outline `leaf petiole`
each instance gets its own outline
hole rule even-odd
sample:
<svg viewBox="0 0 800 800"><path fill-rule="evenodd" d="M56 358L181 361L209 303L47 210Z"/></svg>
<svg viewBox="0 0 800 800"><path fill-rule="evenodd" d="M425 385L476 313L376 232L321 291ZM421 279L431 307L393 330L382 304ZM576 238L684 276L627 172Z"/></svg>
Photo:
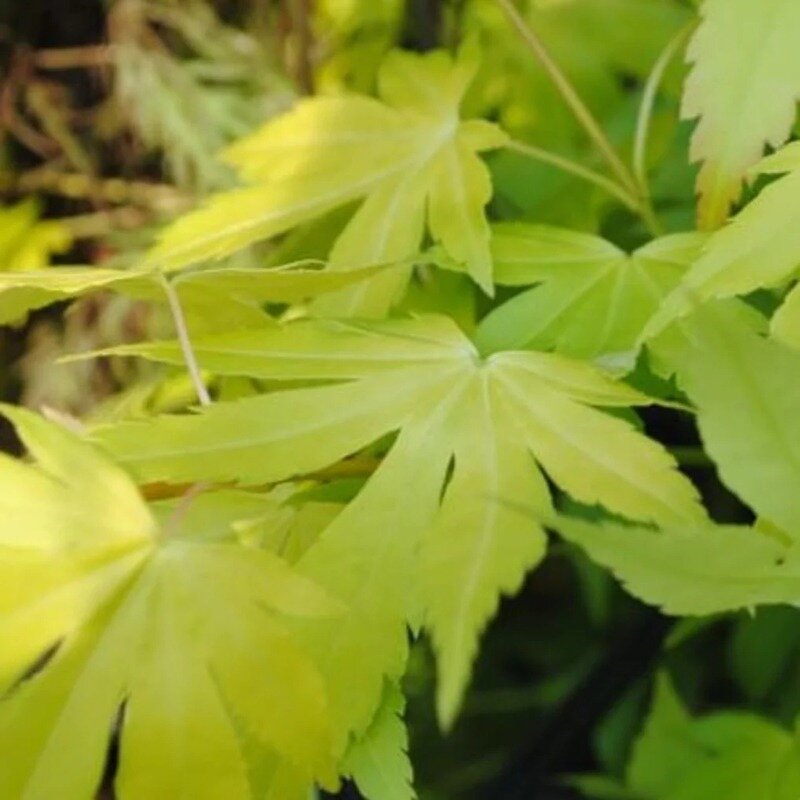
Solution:
<svg viewBox="0 0 800 800"><path fill-rule="evenodd" d="M174 325L186 366L201 405L208 406L212 403L210 396L201 375L198 363L192 346L184 313L178 296L173 285L163 273L159 271L159 278L167 298Z"/></svg>
<svg viewBox="0 0 800 800"><path fill-rule="evenodd" d="M636 181L626 166L596 119L568 78L553 58L540 38L520 13L511 0L497 0L502 10L538 60L559 93L579 123L604 157L622 185L635 195L637 188Z"/></svg>
<svg viewBox="0 0 800 800"><path fill-rule="evenodd" d="M654 64L645 84L637 116L632 159L633 174L638 185L638 192L647 211L655 222L655 217L650 199L646 161L648 140L656 96L667 68L694 28L693 24L685 27L670 40Z"/></svg>
<svg viewBox="0 0 800 800"><path fill-rule="evenodd" d="M585 167L569 159L541 148L514 140L510 140L505 144L506 148L535 160L545 163L580 178L601 188L616 198L634 212L641 213L640 200L626 189L613 180L595 171Z"/></svg>

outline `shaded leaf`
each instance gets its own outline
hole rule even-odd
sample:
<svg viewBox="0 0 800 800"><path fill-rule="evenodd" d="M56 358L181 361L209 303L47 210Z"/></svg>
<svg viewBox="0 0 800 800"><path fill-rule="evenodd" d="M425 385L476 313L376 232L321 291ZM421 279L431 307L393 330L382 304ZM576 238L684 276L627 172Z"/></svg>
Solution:
<svg viewBox="0 0 800 800"><path fill-rule="evenodd" d="M493 310L480 324L476 333L476 342L483 351L526 347L549 348L577 357L596 358L629 364L635 360L639 335L663 298L679 283L687 268L697 256L704 240L701 234L678 234L655 240L629 255L599 237L565 229L519 223L501 223L493 226L492 246L497 283L511 285L537 284Z"/></svg>
<svg viewBox="0 0 800 800"><path fill-rule="evenodd" d="M795 498L800 479L800 353L763 338L745 326L715 314L709 313L692 318L698 333L697 346L689 353L678 377L697 409L697 418L705 449L717 465L721 479L761 516L775 524L794 540L800 538L800 507Z"/></svg>

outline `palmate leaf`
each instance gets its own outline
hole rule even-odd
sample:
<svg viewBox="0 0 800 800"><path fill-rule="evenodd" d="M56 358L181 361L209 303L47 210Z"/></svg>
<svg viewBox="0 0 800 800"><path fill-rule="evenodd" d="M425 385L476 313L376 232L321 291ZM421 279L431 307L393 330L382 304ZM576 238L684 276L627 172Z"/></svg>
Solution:
<svg viewBox="0 0 800 800"><path fill-rule="evenodd" d="M490 174L476 152L500 146L506 140L499 128L480 120L459 122L459 105L476 69L475 58L464 48L455 60L442 51L421 55L393 51L382 66L379 82L381 101L359 96L320 97L301 101L296 108L230 148L226 158L251 185L212 197L207 205L175 222L148 256L152 264L174 267L227 255L255 241L279 234L337 207L356 200L365 199L336 242L330 255L334 268L345 269L407 258L418 251L425 227L460 262L486 291L491 291L491 264L488 249L489 232L483 209L491 194ZM379 276L354 297L344 297L337 313L383 314L403 287L407 276Z"/></svg>
<svg viewBox="0 0 800 800"><path fill-rule="evenodd" d="M800 26L800 6L793 0L705 0L700 11L703 20L690 43L687 56L694 66L685 84L682 115L687 118L699 117L692 141L691 152L693 159L703 162L698 178L700 228L718 228L726 219L730 205L739 198L743 175L762 156L765 144L776 148L788 139L795 117L797 100L800 96L800 56L796 44L795 32Z"/></svg>
<svg viewBox="0 0 800 800"><path fill-rule="evenodd" d="M301 262L268 269L246 268L221 268L192 271L171 277L193 334L230 329L262 326L270 320L260 307L267 302L296 303L325 292L335 291L359 281L367 280L378 273L391 274L402 269L404 265L385 265L352 270L345 273L319 268L319 262ZM137 299L166 304L167 300L157 272L150 270L136 270L126 271L93 267L74 266L31 272L0 274L0 324L17 321L30 312L53 303L74 298L90 292L109 290Z"/></svg>
<svg viewBox="0 0 800 800"><path fill-rule="evenodd" d="M182 509L180 500L148 510L129 477L92 446L28 411L4 409L35 461L29 465L5 456L0 460L4 489L0 506L9 523L0 536L0 744L15 756L0 763L0 798L14 800L54 797L82 800L92 795L101 777L110 735L119 724L120 758L118 797L253 798L242 730L309 782L313 775L330 779L333 769L323 685L316 668L288 631L283 617L332 614L338 608L322 591L267 551L242 547L229 535L233 521L257 513L259 501L236 492L196 498L197 509Z"/></svg>
<svg viewBox="0 0 800 800"><path fill-rule="evenodd" d="M800 756L792 734L770 721L750 713L720 712L694 718L689 715L668 679L662 675L657 682L652 708L643 732L636 742L627 772L627 782L635 796L663 800L706 800L710 798L790 800L800 794Z"/></svg>
<svg viewBox="0 0 800 800"><path fill-rule="evenodd" d="M663 298L676 286L699 253L705 238L702 234L676 234L655 240L629 255L600 237L567 229L521 223L498 223L491 230L496 283L511 286L538 285L519 294L487 315L479 326L475 336L477 345L485 352L505 349L535 347L556 350L575 357L615 359L629 364L635 360L639 335Z"/></svg>
<svg viewBox="0 0 800 800"><path fill-rule="evenodd" d="M704 301L748 294L758 289L775 287L791 278L800 265L800 233L794 223L800 206L800 156L796 144L792 143L771 156L767 157L751 170L752 175L789 173L767 186L726 226L709 237L701 253L682 281L668 297L646 327L645 337L655 335L676 319L689 313ZM779 328L793 327L797 300L793 298L785 312L779 311L774 324Z"/></svg>
<svg viewBox="0 0 800 800"><path fill-rule="evenodd" d="M673 615L698 616L768 604L800 602L800 550L796 547L788 549L778 541L749 528L706 524L695 526L669 527L662 531L608 522L598 524L561 517L553 524L564 538L582 547L593 560L609 569L634 596Z"/></svg>
<svg viewBox="0 0 800 800"><path fill-rule="evenodd" d="M495 610L499 593L516 591L526 570L540 559L546 543L540 526L517 509L522 505L547 514L551 501L541 470L575 498L636 519L664 522L702 519L695 492L660 446L633 431L627 423L590 407L647 404L649 399L588 365L553 354L506 352L481 361L471 342L443 317L373 323L304 321L277 330L210 337L194 342L201 365L212 371L280 380L335 380L333 384L284 391L215 406L196 416L163 418L99 429L96 437L142 479L274 481L320 469L398 429L400 436L371 480L301 561L299 567L348 603L354 621L320 633L320 650L328 656L336 717L353 730L363 729L380 695L384 673L401 671L405 644L402 619L421 605L439 656L439 714L445 725L454 719L481 631ZM178 361L176 344L159 343L126 349L159 360ZM364 630L373 644L364 655ZM420 545L418 573L414 568L418 541Z"/></svg>
<svg viewBox="0 0 800 800"><path fill-rule="evenodd" d="M697 409L698 424L705 449L717 465L721 479L762 518L777 526L795 541L800 540L800 503L797 492L800 481L800 353L779 343L767 340L748 328L709 311L695 315L691 320L698 334L695 347L689 351L679 372L679 380Z"/></svg>
<svg viewBox="0 0 800 800"><path fill-rule="evenodd" d="M666 675L662 673L657 676L653 690L651 705L644 727L634 743L625 776L627 785L641 797L663 797L692 769L710 756L690 736L691 720L689 712L683 705Z"/></svg>
<svg viewBox="0 0 800 800"><path fill-rule="evenodd" d="M343 773L352 777L362 794L371 800L412 800L416 796L412 785L413 771L408 755L408 736L402 716L405 708L405 699L399 687L389 684L385 690L383 699L376 715L363 737L353 742L343 760L341 767Z"/></svg>
<svg viewBox="0 0 800 800"><path fill-rule="evenodd" d="M663 607L668 613L700 615L770 603L794 603L800 602L800 509L796 489L800 481L798 414L800 407L800 354L756 334L746 326L706 310L691 319L697 337L678 378L697 407L699 428L705 449L717 464L721 479L755 510L760 518L773 526L768 534L746 528L705 525L659 532L608 523L597 525L561 518L555 525L566 538L581 545L593 559L611 569L637 597Z"/></svg>

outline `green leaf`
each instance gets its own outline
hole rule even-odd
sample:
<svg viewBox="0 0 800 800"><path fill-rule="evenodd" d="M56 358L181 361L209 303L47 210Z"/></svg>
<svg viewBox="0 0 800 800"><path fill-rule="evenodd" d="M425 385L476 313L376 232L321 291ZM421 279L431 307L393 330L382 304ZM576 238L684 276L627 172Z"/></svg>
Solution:
<svg viewBox="0 0 800 800"><path fill-rule="evenodd" d="M339 515L301 559L297 569L344 602L349 612L333 626L328 622L307 621L298 632L323 669L326 678L337 752L343 753L351 734L360 737L367 730L377 711L384 689L385 678L397 682L403 676L408 652L406 620L416 606L413 588L416 575L415 564L420 538L435 516L449 452L435 436L442 412L431 415L431 419L401 433L395 445L357 497Z"/></svg>
<svg viewBox="0 0 800 800"><path fill-rule="evenodd" d="M730 653L731 673L749 701L762 703L773 698L782 698L786 695L784 682L794 669L800 652L800 613L796 607L777 606L759 609L757 613L738 620L731 642Z"/></svg>
<svg viewBox="0 0 800 800"><path fill-rule="evenodd" d="M476 634L496 612L500 594L513 595L520 589L527 567L538 563L545 556L546 538L516 507L509 507L506 500L521 500L538 509L549 508L549 490L507 408L504 415L502 392L485 380L475 383L460 399L447 430L454 442L454 473L446 489L439 514L423 542L421 554L422 594L427 610L427 620L439 659L439 686L436 703L440 721L449 726L453 721L470 676L470 667L477 654L478 642Z"/></svg>
<svg viewBox="0 0 800 800"><path fill-rule="evenodd" d="M520 9L579 93L596 115L607 120L615 118L630 97L619 81L619 74L635 76L644 82L659 54L670 40L691 18L686 9L669 0L574 0L569 2L539 0L519 5ZM494 3L473 2L465 5L463 28L477 31L485 44L483 63L472 93L472 105L500 120L504 127L525 139L569 153L585 143L585 133L563 102L563 98L520 37L512 36L502 9ZM679 83L675 74L667 83L668 94L675 96ZM564 204L574 206L576 202L574 182Z"/></svg>
<svg viewBox="0 0 800 800"><path fill-rule="evenodd" d="M774 287L791 277L800 264L800 233L794 223L800 206L800 170L771 183L727 225L710 237L702 253L688 272L681 284L673 291L647 325L643 337L653 336L677 318L684 316L707 300L747 294L757 289Z"/></svg>
<svg viewBox="0 0 800 800"><path fill-rule="evenodd" d="M569 230L519 223L500 223L493 227L492 249L495 261L496 283L510 285L538 284L488 313L476 331L476 343L483 352L515 348L552 348L574 357L595 358L602 356L626 363L635 360L638 336L666 294L675 287L699 252L705 237L699 234L678 234L655 240L629 255L599 237Z"/></svg>
<svg viewBox="0 0 800 800"><path fill-rule="evenodd" d="M706 762L685 773L682 779L666 800L705 800L718 797L733 800L750 800L757 797L766 800L793 800L800 792L800 753L794 736L768 720L752 715L728 712L701 718L694 722L692 733L699 745L712 755Z"/></svg>
<svg viewBox="0 0 800 800"><path fill-rule="evenodd" d="M800 507L796 501L796 492L800 482L800 353L776 342L769 341L742 325L710 313L693 318L698 334L698 344L689 354L678 377L697 409L698 424L705 448L717 465L721 479L761 516L775 524L794 540L800 539Z"/></svg>
<svg viewBox="0 0 800 800"><path fill-rule="evenodd" d="M591 408L649 403L649 399L588 365L552 354L508 352L481 361L470 342L444 317L369 323L301 321L276 329L196 340L196 356L206 369L280 380L337 380L334 384L283 390L233 403L220 403L194 416L171 417L98 429L97 438L143 480L237 480L243 483L274 481L318 470L397 430L402 432L390 455L359 496L323 535L318 546L333 549L311 574L334 592L330 562L364 559L371 592L351 586L338 595L353 608L375 603L376 593L389 604L389 587L401 582L400 593L407 596L409 579L400 557L382 561L382 554L407 523L400 546L413 549L404 559L413 564L414 541L422 536L421 599L439 656L440 683L439 710L443 723L451 722L465 685L479 634L494 611L499 593L513 591L543 552L543 534L535 519L510 510L525 505L544 515L550 505L540 469L582 503L597 503L636 519L661 521L702 519L695 492L663 449L633 430L628 423ZM349 699L343 713L362 726L376 701L363 692L360 701ZM370 653L370 659L341 656L351 680L368 681L352 673L388 656ZM137 347L139 353L174 360L175 344ZM455 465L440 508L436 513L451 456ZM380 692L381 670L369 678L373 698ZM407 615L408 603L388 609L400 619ZM349 583L359 581L357 569L342 569ZM311 548L304 561L313 560L318 548Z"/></svg>
<svg viewBox="0 0 800 800"><path fill-rule="evenodd" d="M698 178L700 228L717 228L725 221L731 204L739 199L742 179L747 170L761 158L765 144L777 148L788 139L795 119L797 98L800 93L800 62L794 33L800 25L800 6L792 0L704 0L700 12L703 19L689 46L687 57L694 65L685 85L682 114L686 118L699 117L692 141L691 154L693 159L703 162Z"/></svg>
<svg viewBox="0 0 800 800"><path fill-rule="evenodd" d="M267 302L296 303L321 293L335 291L381 273L391 275L403 265L374 266L342 273L320 268L311 261L269 269L219 268L188 272L172 278L192 332L197 333L264 325L270 320L260 307ZM92 267L75 266L20 273L0 273L0 323L12 322L24 317L29 312L56 302L74 298L93 291L112 290L136 299L159 303L167 303L157 272L144 270L125 271Z"/></svg>
<svg viewBox="0 0 800 800"><path fill-rule="evenodd" d="M418 251L425 227L425 197L419 191L420 180L426 180L426 169L412 170L397 180L385 183L371 193L361 205L335 240L330 252L329 261L331 268L338 271L348 271L360 266L379 263L394 258L405 258ZM411 273L411 266L403 270L386 271L370 280L317 299L314 305L314 311L323 316L382 316L402 295Z"/></svg>
<svg viewBox="0 0 800 800"><path fill-rule="evenodd" d="M800 596L800 550L788 549L775 540L748 528L731 526L693 525L657 531L648 528L610 523L594 524L562 517L553 526L568 540L581 546L593 560L611 570L630 593L647 603L661 607L665 613L676 615L704 615L751 607L761 604L797 603Z"/></svg>
<svg viewBox="0 0 800 800"><path fill-rule="evenodd" d="M770 331L774 339L795 349L800 349L800 290L795 285L789 292L780 306L770 320Z"/></svg>
<svg viewBox="0 0 800 800"><path fill-rule="evenodd" d="M690 736L691 718L666 675L662 673L657 676L653 692L652 704L645 726L635 743L626 772L626 783L638 796L648 798L659 798L668 796L671 789L683 779L687 773L709 756Z"/></svg>
<svg viewBox="0 0 800 800"><path fill-rule="evenodd" d="M491 291L491 266L488 247L489 233L483 209L491 194L489 172L475 152L500 146L506 140L500 129L485 122L459 123L459 105L476 69L475 59L467 47L455 60L442 51L421 55L396 51L387 57L379 78L381 101L359 96L323 97L304 100L291 111L230 148L227 158L252 185L212 197L206 206L173 223L148 258L151 264L173 267L224 256L261 239L270 238L353 200L365 201L344 229L331 252L334 266L339 270L411 257L420 247L426 207L431 236L442 243L486 291ZM390 280L379 275L364 297L346 297L336 313L383 315L405 284L396 276Z"/></svg>
<svg viewBox="0 0 800 800"><path fill-rule="evenodd" d="M119 716L121 761L116 790L121 798L171 796L251 798L247 766L237 730L243 724L259 741L309 776L332 777L332 756L322 682L312 662L290 634L282 617L331 615L338 607L319 589L269 552L243 547L213 529L208 513L222 526L254 505L237 493L221 498L196 498L201 507L185 517L179 500L158 512L164 522L159 526L128 477L92 446L29 412L5 409L35 461L28 465L5 456L0 461L4 484L3 511L16 522L0 540L0 688L0 744L16 755L0 764L0 798L56 797L79 800L91 796L101 776L110 734ZM204 520L198 537L189 523Z"/></svg>
<svg viewBox="0 0 800 800"><path fill-rule="evenodd" d="M413 776L411 764L408 757L408 736L402 717L405 706L405 700L399 688L388 683L384 697L376 715L365 734L351 745L340 767L343 773L352 777L363 796L369 800L412 800L416 795L412 787Z"/></svg>
<svg viewBox="0 0 800 800"><path fill-rule="evenodd" d="M668 680L662 675L656 686L654 704L645 728L635 747L628 773L628 782L638 796L660 800L705 800L712 798L790 800L800 792L800 751L793 736L773 723L752 714L723 712L692 719L686 712Z"/></svg>
<svg viewBox="0 0 800 800"><path fill-rule="evenodd" d="M594 800L640 800L637 796L627 789L622 783L615 779L604 775L596 774L584 774L570 777L564 782L569 786L580 792L582 796Z"/></svg>

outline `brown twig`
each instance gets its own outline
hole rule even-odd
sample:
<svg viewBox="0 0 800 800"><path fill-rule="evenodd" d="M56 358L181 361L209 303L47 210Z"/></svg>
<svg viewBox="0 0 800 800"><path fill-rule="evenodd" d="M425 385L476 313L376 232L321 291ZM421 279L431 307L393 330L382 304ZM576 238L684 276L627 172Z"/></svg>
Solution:
<svg viewBox="0 0 800 800"><path fill-rule="evenodd" d="M45 159L51 158L59 152L58 144L28 124L18 113L17 106L19 90L29 84L32 71L32 64L29 51L25 48L17 48L12 55L8 72L0 88L0 132L7 132L28 149Z"/></svg>
<svg viewBox="0 0 800 800"><path fill-rule="evenodd" d="M77 47L40 49L34 52L31 58L34 65L39 69L55 71L73 69L97 69L107 67L112 63L112 55L110 46L102 44Z"/></svg>
<svg viewBox="0 0 800 800"><path fill-rule="evenodd" d="M131 204L144 207L158 212L173 213L185 210L192 205L192 199L171 185L144 181L127 181L120 178L98 178L85 174L60 170L49 164L23 173L0 172L0 192L19 194L41 193L58 195L72 199L82 199L117 204Z"/></svg>

